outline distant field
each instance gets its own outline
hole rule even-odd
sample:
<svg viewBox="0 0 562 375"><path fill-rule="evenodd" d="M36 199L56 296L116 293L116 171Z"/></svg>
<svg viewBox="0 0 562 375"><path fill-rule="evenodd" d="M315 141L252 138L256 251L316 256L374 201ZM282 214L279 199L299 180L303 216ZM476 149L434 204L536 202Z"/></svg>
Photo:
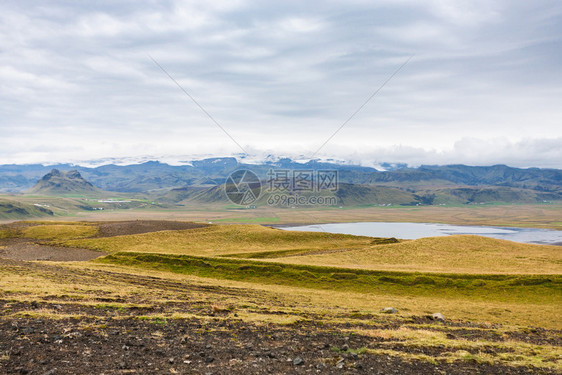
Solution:
<svg viewBox="0 0 562 375"><path fill-rule="evenodd" d="M219 205L215 204L203 205L181 206L154 204L149 200L129 195L124 195L116 198L133 200L131 203L119 205L110 203L106 204L84 198L71 198L36 196L2 196L7 199L29 205L37 204L46 205L54 212L53 220L130 220L142 219L229 223L290 224L306 224L310 223L384 221L389 222L418 222L445 223L459 225L478 225L546 228L562 230L562 203L524 204L500 204L408 207L402 206L381 207L363 206L338 208L334 207L288 208L277 208L264 205L253 209L232 205ZM0 216L0 222L7 222L20 219L16 214ZM91 210L104 207L104 210Z"/></svg>
<svg viewBox="0 0 562 375"><path fill-rule="evenodd" d="M265 207L259 207L255 209L225 209L217 207L189 207L157 211L152 208L148 210L139 210L91 213L83 219L90 217L94 220L124 220L134 218L153 218L183 220L206 222L219 220L223 223L251 223L259 217L260 223L283 224L380 221L387 222L418 222L445 223L459 225L477 225L500 226L531 227L561 230L562 204L539 204L537 205L484 205L445 207L439 206L400 207L317 208L299 209L284 209Z"/></svg>

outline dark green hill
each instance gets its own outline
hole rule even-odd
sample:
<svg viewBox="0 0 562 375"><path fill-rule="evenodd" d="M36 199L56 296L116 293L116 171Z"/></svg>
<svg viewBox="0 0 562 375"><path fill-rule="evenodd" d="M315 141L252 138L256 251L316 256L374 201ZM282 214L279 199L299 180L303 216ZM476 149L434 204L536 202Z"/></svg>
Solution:
<svg viewBox="0 0 562 375"><path fill-rule="evenodd" d="M527 189L522 189L498 186L488 186L484 187L468 187L445 189L438 189L422 194L418 192L418 196L435 197L430 204L439 204L443 203L452 204L474 204L503 202L516 203L538 203L548 201L557 201L562 200L562 192L544 192Z"/></svg>
<svg viewBox="0 0 562 375"><path fill-rule="evenodd" d="M170 190L170 191L163 196L159 198L160 201L168 203L200 203L204 204L215 203L221 203L228 204L229 202L224 191L224 185L217 185L213 186L189 186Z"/></svg>
<svg viewBox="0 0 562 375"><path fill-rule="evenodd" d="M0 199L0 219L9 220L28 219L26 218L52 216L53 212L47 208L30 204L22 203L9 200L5 199Z"/></svg>
<svg viewBox="0 0 562 375"><path fill-rule="evenodd" d="M368 205L399 205L417 204L417 201L414 194L397 188L381 186L365 185L359 185L340 183L338 189L335 193L339 200L339 204L345 206Z"/></svg>

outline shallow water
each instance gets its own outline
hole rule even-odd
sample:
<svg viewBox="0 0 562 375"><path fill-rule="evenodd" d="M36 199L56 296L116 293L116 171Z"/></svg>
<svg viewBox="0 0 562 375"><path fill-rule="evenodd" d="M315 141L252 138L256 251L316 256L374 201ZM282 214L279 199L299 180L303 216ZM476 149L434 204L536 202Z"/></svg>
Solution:
<svg viewBox="0 0 562 375"><path fill-rule="evenodd" d="M286 230L307 231L323 231L331 233L337 233L368 236L375 237L393 237L403 239L416 239L424 237L444 236L462 234L470 234L483 236L523 243L545 244L562 246L562 231L544 229L528 228L500 227L472 226L461 226L445 224L423 223L368 222L358 222L356 223L347 223L321 224L292 227L287 227L281 228Z"/></svg>

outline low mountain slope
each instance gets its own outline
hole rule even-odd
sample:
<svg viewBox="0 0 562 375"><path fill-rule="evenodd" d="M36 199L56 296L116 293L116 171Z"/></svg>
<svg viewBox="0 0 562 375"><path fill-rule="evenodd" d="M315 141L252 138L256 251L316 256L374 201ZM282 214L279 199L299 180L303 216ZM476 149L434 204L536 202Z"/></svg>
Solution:
<svg viewBox="0 0 562 375"><path fill-rule="evenodd" d="M25 219L35 217L40 217L51 216L54 214L50 209L30 204L22 203L4 199L0 199L0 219L14 220L17 219Z"/></svg>
<svg viewBox="0 0 562 375"><path fill-rule="evenodd" d="M411 193L397 188L380 186L345 184L339 184L337 192L334 193L339 199L339 203L346 206L363 205L412 204L416 204L417 200L415 196Z"/></svg>
<svg viewBox="0 0 562 375"><path fill-rule="evenodd" d="M291 203L291 197L313 197L321 196L328 205L337 206L379 205L394 204L410 205L418 202L415 195L400 189L392 187L364 185L360 185L341 183L336 191L322 190L319 192L314 192L302 191L292 192L281 190L272 192L268 190L266 184L262 184L262 191L260 197L253 204L260 206L270 205L280 206L306 205L306 203ZM230 204L224 189L224 185L218 185L214 186L190 186L182 188L173 189L163 196L162 200L167 202L182 203L212 204L216 203L223 204ZM334 198L333 202L328 198Z"/></svg>
<svg viewBox="0 0 562 375"><path fill-rule="evenodd" d="M562 185L562 170L556 169L546 169L532 168L526 169L514 168L503 165L483 166L450 165L440 166L424 166L417 168L405 168L394 171L371 173L366 183L395 185L412 187L429 186L445 186L453 184L475 186L479 185L504 186L553 192L559 192Z"/></svg>

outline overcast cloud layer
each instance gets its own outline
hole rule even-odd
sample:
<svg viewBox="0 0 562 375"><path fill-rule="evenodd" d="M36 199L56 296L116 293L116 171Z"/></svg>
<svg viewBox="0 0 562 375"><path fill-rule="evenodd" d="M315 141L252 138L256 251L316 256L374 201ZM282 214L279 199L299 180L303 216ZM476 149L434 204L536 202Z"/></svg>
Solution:
<svg viewBox="0 0 562 375"><path fill-rule="evenodd" d="M253 158L266 154L309 158L348 117L410 57L410 61L315 157L336 157L373 166L383 161L434 164L465 163L483 165L501 163L515 166L562 167L562 1L486 1L438 0L414 1L94 1L5 1L0 2L0 163L63 162L115 157L166 156L166 160L201 155L229 155L243 152L148 57L152 57L194 97Z"/></svg>

